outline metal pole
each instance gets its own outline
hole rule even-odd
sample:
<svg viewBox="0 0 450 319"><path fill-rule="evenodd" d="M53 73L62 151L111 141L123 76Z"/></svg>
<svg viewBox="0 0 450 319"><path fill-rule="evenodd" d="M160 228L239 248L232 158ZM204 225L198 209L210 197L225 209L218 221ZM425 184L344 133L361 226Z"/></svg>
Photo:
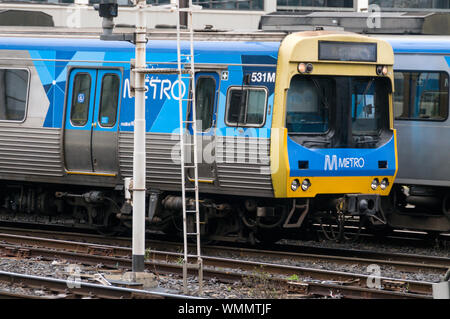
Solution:
<svg viewBox="0 0 450 319"><path fill-rule="evenodd" d="M135 72L135 107L134 140L133 171L133 208L132 231L133 235L132 244L132 272L144 272L145 267L144 263L145 257L145 183L146 179L145 128L145 74L140 72ZM136 68L146 68L146 23L144 11L146 4L145 0L138 0L137 7L136 41L135 52Z"/></svg>

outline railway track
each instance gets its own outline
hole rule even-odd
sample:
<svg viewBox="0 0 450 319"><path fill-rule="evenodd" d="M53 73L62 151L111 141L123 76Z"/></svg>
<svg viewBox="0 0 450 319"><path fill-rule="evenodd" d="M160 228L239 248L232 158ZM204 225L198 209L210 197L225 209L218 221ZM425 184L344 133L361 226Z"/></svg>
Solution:
<svg viewBox="0 0 450 319"><path fill-rule="evenodd" d="M212 256L219 252L241 256L254 257L268 257L281 260L287 259L305 262L321 262L325 261L340 264L349 264L358 263L364 265L374 264L392 266L402 271L412 272L425 270L445 273L450 266L450 258L412 254L405 254L341 248L331 248L303 245L274 245L272 250L266 250L247 248L239 248L226 246L204 245L201 250L204 254ZM42 231L27 231L31 236L21 236L23 229L0 229L0 241L31 245L42 243L47 238L49 243L54 248L70 249L74 242L83 243L81 239L88 244L96 244L109 246L105 250L114 250L110 253L122 256L130 256L131 238L106 237L99 235ZM181 243L154 240L147 240L146 246L152 248L154 254L162 250L179 251L182 247ZM77 247L89 253L89 249L102 249L99 247L86 245L85 248Z"/></svg>
<svg viewBox="0 0 450 319"><path fill-rule="evenodd" d="M12 285L18 285L22 288L33 289L45 289L46 295L41 296L30 294L0 291L0 298L4 298L11 299L15 298L26 299L73 299L78 298L101 299L177 299L181 298L186 299L194 298L190 296L172 294L161 292L150 292L144 290L111 286L107 286L79 281L68 284L68 280L59 279L25 274L15 273L0 271L0 282L4 283L8 283Z"/></svg>
<svg viewBox="0 0 450 319"><path fill-rule="evenodd" d="M431 298L432 284L427 282L380 277L379 282L383 289L367 289L367 282L374 279L367 275L325 270L306 267L283 265L277 263L243 260L211 256L204 256L205 278L215 278L222 281L231 282L251 277L262 277L270 274L270 282L281 289L295 293L305 294L334 295L339 294L345 297L386 298ZM90 265L101 264L110 267L131 269L130 248L123 246L124 242L131 243L126 239L107 239L101 236L83 237L84 240L94 241L95 243L82 243L78 241L44 238L11 234L1 233L0 238L2 251L5 255L16 256L38 256L49 259L60 258ZM405 267L409 269L427 269L444 273L450 264L449 259L424 256L420 256L420 260L412 261L413 255L390 254L389 258L395 257L408 259L410 261L366 259L356 257L345 260L348 257L312 254L253 250L249 249L234 249L227 247L208 246L203 248L203 254L227 250L232 253L242 256L254 255L260 257L269 255L274 259L291 258L317 260L324 260L342 263L351 263L372 264L377 262L387 264L392 263L398 267ZM181 274L180 253L155 250L158 245L177 249L177 244L172 243L151 241L149 259L146 263L147 269L161 273L176 273ZM66 238L76 236L78 234L65 234ZM105 245L107 241L122 245ZM57 236L53 233L45 233L48 237ZM301 280L289 280L289 278L308 278ZM57 237L64 237L58 233ZM103 244L97 243L103 240Z"/></svg>

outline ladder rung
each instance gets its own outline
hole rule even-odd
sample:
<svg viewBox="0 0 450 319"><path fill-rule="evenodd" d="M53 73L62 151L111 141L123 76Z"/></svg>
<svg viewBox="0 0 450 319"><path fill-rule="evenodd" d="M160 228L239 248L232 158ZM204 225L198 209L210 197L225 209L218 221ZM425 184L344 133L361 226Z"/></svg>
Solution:
<svg viewBox="0 0 450 319"><path fill-rule="evenodd" d="M196 188L185 188L185 191L195 191L198 189Z"/></svg>
<svg viewBox="0 0 450 319"><path fill-rule="evenodd" d="M194 169L198 166L192 165L184 165L184 168L187 169Z"/></svg>
<svg viewBox="0 0 450 319"><path fill-rule="evenodd" d="M186 233L187 236L196 236L200 234L197 232L193 233Z"/></svg>
<svg viewBox="0 0 450 319"><path fill-rule="evenodd" d="M188 259L192 259L196 258L197 260L197 265L198 263L198 259L202 257L197 253L198 254L190 253L192 254L187 254Z"/></svg>
<svg viewBox="0 0 450 319"><path fill-rule="evenodd" d="M197 213L197 210L186 210L186 213Z"/></svg>
<svg viewBox="0 0 450 319"><path fill-rule="evenodd" d="M197 269L201 268L199 266L199 264L190 263L186 263L187 268L190 269Z"/></svg>

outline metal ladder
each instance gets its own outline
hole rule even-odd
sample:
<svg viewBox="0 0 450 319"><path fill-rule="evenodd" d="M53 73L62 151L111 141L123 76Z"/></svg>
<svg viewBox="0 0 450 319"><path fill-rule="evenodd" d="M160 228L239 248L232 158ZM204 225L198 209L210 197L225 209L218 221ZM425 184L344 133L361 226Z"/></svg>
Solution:
<svg viewBox="0 0 450 319"><path fill-rule="evenodd" d="M188 293L187 284L187 276L188 268L194 269L198 269L199 294L202 294L203 287L203 263L201 255L200 242L200 219L199 202L198 171L197 139L196 135L197 129L196 113L195 80L194 55L194 34L192 16L192 0L189 0L188 8L180 8L180 0L177 0L176 4L177 22L177 68L178 72L180 131L180 153L182 194L184 251L183 262L183 281L184 293ZM189 34L189 42L190 46L188 55L181 52L181 34ZM182 32L180 26L181 12L187 12L188 16L187 27L187 31ZM188 240L191 236L196 238L196 252L192 254L188 255ZM187 98L182 98L182 87L181 82L187 78L189 81L189 88ZM183 118L183 101L187 105L191 104L191 119L187 118ZM194 216L195 220L195 231L188 233L188 216ZM186 163L186 150L187 146L193 153L193 163ZM193 204L192 199L188 205L186 194L193 192L195 195ZM186 176L189 169L193 170L194 176L187 181ZM184 57L189 63L189 71L186 70L186 64L181 61ZM188 263L191 258L196 258L197 263ZM192 135L189 134L189 124L192 129ZM184 63L185 69L181 68Z"/></svg>

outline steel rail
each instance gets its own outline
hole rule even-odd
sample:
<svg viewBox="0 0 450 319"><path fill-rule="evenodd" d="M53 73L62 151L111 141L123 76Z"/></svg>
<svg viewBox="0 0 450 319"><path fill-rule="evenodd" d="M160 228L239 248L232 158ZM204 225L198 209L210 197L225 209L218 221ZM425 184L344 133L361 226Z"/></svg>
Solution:
<svg viewBox="0 0 450 319"><path fill-rule="evenodd" d="M17 284L32 288L42 289L43 286L48 290L55 291L66 294L70 294L75 296L92 297L107 299L177 299L199 299L195 297L184 295L180 295L136 289L111 286L107 286L79 281L72 281L47 277L1 271L0 272L0 281L9 283L10 284ZM29 298L33 298L37 296L32 296Z"/></svg>
<svg viewBox="0 0 450 319"><path fill-rule="evenodd" d="M366 288L366 283L373 279L372 277L367 275L302 267L248 261L225 258L203 256L205 277L210 278L218 278L226 282L234 282L248 276L266 274L276 275L288 277L293 275L304 278L314 278L314 280L329 281L347 284L351 283L354 286ZM114 268L122 268L131 269L131 258L104 256L95 255L70 251L43 249L45 248L27 247L20 245L11 245L2 243L0 246L4 253L10 256L35 257L40 257L49 260L60 258L70 261L90 265L101 265ZM182 256L180 253L168 252L160 252L152 251L150 255L150 259L144 263L147 270L155 272L172 273L181 273L182 265L178 262ZM426 295L431 295L432 291L432 283L426 282L406 280L401 280L393 278L379 277L381 285L385 287L389 287L413 294ZM232 272L230 270L237 269L248 272L244 274ZM196 269L190 269L189 272L194 275Z"/></svg>
<svg viewBox="0 0 450 319"><path fill-rule="evenodd" d="M283 259L288 259L292 261L317 263L318 262L330 262L338 264L351 264L355 263L366 266L372 264L392 266L399 270L412 272L421 271L435 271L445 273L450 267L450 258L430 256L389 253L382 253L369 251L346 249L329 249L319 247L315 248L299 246L300 250L308 250L308 252L274 251L218 246L203 246L204 253L211 256L221 252L259 258L264 257ZM31 245L45 245L50 248L59 249L68 249L76 251L97 254L104 254L118 256L129 256L131 252L130 248L121 246L104 245L108 241L103 238L103 245L37 237L0 233L0 241L11 243ZM167 250L169 247L174 250L181 247L180 244L154 241L149 241L150 247ZM291 246L290 249L298 249ZM94 240L98 238L95 235Z"/></svg>

